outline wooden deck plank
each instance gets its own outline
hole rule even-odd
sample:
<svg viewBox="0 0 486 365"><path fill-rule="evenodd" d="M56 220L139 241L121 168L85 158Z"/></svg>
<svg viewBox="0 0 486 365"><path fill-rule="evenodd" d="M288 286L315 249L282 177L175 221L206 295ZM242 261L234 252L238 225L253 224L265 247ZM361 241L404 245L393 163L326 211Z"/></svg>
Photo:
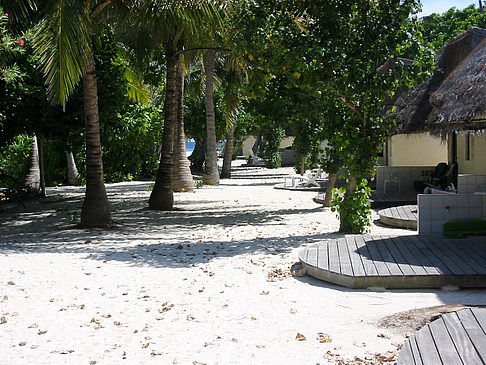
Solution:
<svg viewBox="0 0 486 365"><path fill-rule="evenodd" d="M310 265L317 267L318 259L318 254L320 249L319 245L314 245L312 246L307 248L308 253L307 254L307 260L306 262Z"/></svg>
<svg viewBox="0 0 486 365"><path fill-rule="evenodd" d="M469 274L474 275L482 272L486 273L485 267L481 265L471 256L469 254L463 247L459 247L460 241L454 241L445 239L440 241L429 238L429 242L434 245L440 249L445 247L449 251L451 256L455 261L463 270L465 274Z"/></svg>
<svg viewBox="0 0 486 365"><path fill-rule="evenodd" d="M433 253L432 259L436 260L436 264L440 269L441 265L448 268L452 274L456 275L460 275L467 274L470 269L466 266L464 264L451 250L445 247L437 247L437 239L431 238L429 236L423 235L418 238L424 243L424 247L429 250ZM473 270L470 274L475 272Z"/></svg>
<svg viewBox="0 0 486 365"><path fill-rule="evenodd" d="M384 237L384 239L374 240L379 251L391 275L398 276L403 276L404 274L397 263L394 257L390 251L388 247L388 241L391 237Z"/></svg>
<svg viewBox="0 0 486 365"><path fill-rule="evenodd" d="M429 274L452 274L452 272L446 267L442 261L437 257L428 249L426 244L419 238L421 236L407 236L407 238L415 248L415 256L427 272Z"/></svg>
<svg viewBox="0 0 486 365"><path fill-rule="evenodd" d="M362 277L366 276L365 271L361 257L358 253L358 248L355 241L354 237L351 237L346 239L347 244L348 248L348 254L349 254L353 270L354 276L357 277Z"/></svg>
<svg viewBox="0 0 486 365"><path fill-rule="evenodd" d="M329 242L330 241L326 240L319 245L319 252L317 258L317 262L316 267L317 267L323 270L329 270L329 265L328 248Z"/></svg>
<svg viewBox="0 0 486 365"><path fill-rule="evenodd" d="M459 354L464 364L482 364L481 359L475 349L456 313L447 313L442 315L443 320Z"/></svg>
<svg viewBox="0 0 486 365"><path fill-rule="evenodd" d="M337 245L340 262L340 268L341 274L351 276L353 276L353 271L347 245L346 238L339 238L337 241Z"/></svg>
<svg viewBox="0 0 486 365"><path fill-rule="evenodd" d="M450 365L463 365L461 359L445 325L444 321L441 317L428 324L436 347L439 355L443 364Z"/></svg>
<svg viewBox="0 0 486 365"><path fill-rule="evenodd" d="M429 274L418 260L418 259L413 253L414 247L410 245L409 240L404 237L398 236L393 239L397 247L397 248L403 256L407 264L412 268L416 275L429 275ZM411 247L413 250L410 250Z"/></svg>
<svg viewBox="0 0 486 365"><path fill-rule="evenodd" d="M378 272L373 261L369 258L370 256L366 243L363 237L364 236L354 236L355 242L357 247L357 251L361 257L366 276L378 276Z"/></svg>
<svg viewBox="0 0 486 365"><path fill-rule="evenodd" d="M337 245L337 240L330 240L328 246L329 254L328 252L329 262L329 271L339 274L341 273L340 262L340 260Z"/></svg>
<svg viewBox="0 0 486 365"><path fill-rule="evenodd" d="M486 255L484 255L486 252L486 240L479 241L468 239L468 240L461 242L461 246L466 253L474 258L475 261L482 267L481 274L486 274ZM447 241L455 241L455 239L447 239Z"/></svg>
<svg viewBox="0 0 486 365"><path fill-rule="evenodd" d="M417 341L415 336L414 335L411 339L410 337L410 343L413 357L416 365L423 365L424 363L420 354L420 352L417 345Z"/></svg>
<svg viewBox="0 0 486 365"><path fill-rule="evenodd" d="M417 332L416 331L415 337L419 353L424 364L440 364L442 363L437 349L434 342L429 326L427 325Z"/></svg>
<svg viewBox="0 0 486 365"><path fill-rule="evenodd" d="M413 356L412 351L409 340L406 340L402 347L400 351L398 360L397 365L415 365L415 362Z"/></svg>
<svg viewBox="0 0 486 365"><path fill-rule="evenodd" d="M417 271L415 267L421 267L422 269L420 275L439 275L441 274L425 255L427 255L419 249L419 248L415 243L414 236L407 236L403 237L399 236L399 239L402 240L403 244L401 248L405 249L409 252L406 257L410 264L414 266L414 270Z"/></svg>
<svg viewBox="0 0 486 365"><path fill-rule="evenodd" d="M406 262L408 262L405 258L401 252L398 247L401 242L395 237L390 237L387 241L387 246L401 270L404 275L409 276L413 276L417 274L411 265Z"/></svg>
<svg viewBox="0 0 486 365"><path fill-rule="evenodd" d="M374 264L376 268L379 275L382 276L386 276L390 275L390 272L379 251L377 245L374 241L373 237L366 235L365 234L364 239L370 255L370 257Z"/></svg>
<svg viewBox="0 0 486 365"><path fill-rule="evenodd" d="M486 309L475 309L477 316L475 316L474 312L470 309L465 309L457 312L458 317L475 348L480 358L482 359L483 363L486 363L486 334L484 330L478 321L477 317L483 317L483 318L486 325Z"/></svg>

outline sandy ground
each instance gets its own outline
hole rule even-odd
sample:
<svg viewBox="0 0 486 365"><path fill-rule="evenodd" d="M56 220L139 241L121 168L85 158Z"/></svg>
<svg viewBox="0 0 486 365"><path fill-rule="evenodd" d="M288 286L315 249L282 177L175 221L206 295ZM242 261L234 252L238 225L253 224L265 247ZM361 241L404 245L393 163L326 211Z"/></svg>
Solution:
<svg viewBox="0 0 486 365"><path fill-rule="evenodd" d="M50 188L47 200L28 203L27 210L7 209L0 212L0 363L5 364L323 364L337 359L376 358L385 359L387 351L395 351L417 324L413 312L427 319L434 310L416 310L427 307L458 304L486 305L486 290L445 291L441 290L352 290L325 283L309 277L292 277L289 270L301 249L324 238L337 236L338 221L334 214L311 201L316 193L278 190L272 188L286 174L292 174L292 169L269 170L239 167L233 180L224 180L219 187L204 187L193 193L176 194L177 211L157 212L146 209L150 183L138 182L107 185L117 229L106 230L86 230L77 228L73 223L79 218L83 189L70 187ZM372 234L409 235L415 232L388 228L373 224ZM332 342L320 342L325 336ZM411 315L399 313L410 310Z"/></svg>

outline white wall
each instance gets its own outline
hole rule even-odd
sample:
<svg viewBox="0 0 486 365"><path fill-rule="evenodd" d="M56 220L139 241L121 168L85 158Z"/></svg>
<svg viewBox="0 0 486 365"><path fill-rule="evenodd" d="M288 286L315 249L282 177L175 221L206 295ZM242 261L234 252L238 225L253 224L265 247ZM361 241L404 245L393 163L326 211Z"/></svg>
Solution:
<svg viewBox="0 0 486 365"><path fill-rule="evenodd" d="M393 136L388 139L388 166L435 166L441 162L448 162L448 156L447 143L439 138L431 136L429 133L415 133L413 134L402 134Z"/></svg>

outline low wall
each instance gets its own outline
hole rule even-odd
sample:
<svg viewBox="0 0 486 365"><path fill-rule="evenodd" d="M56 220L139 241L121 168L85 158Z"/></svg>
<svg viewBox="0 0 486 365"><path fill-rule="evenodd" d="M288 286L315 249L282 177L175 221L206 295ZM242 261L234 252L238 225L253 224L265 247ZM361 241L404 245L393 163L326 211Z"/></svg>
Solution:
<svg viewBox="0 0 486 365"><path fill-rule="evenodd" d="M401 191L414 191L414 181L420 180L424 180L428 181L432 175L435 169L435 166L378 166L376 174L376 191L384 192L385 181L389 177L398 179Z"/></svg>
<svg viewBox="0 0 486 365"><path fill-rule="evenodd" d="M486 192L486 175L459 174L458 177L458 193L465 194L470 194L476 192Z"/></svg>
<svg viewBox="0 0 486 365"><path fill-rule="evenodd" d="M486 218L486 194L418 194L418 233L426 235L443 235L443 224L453 220Z"/></svg>

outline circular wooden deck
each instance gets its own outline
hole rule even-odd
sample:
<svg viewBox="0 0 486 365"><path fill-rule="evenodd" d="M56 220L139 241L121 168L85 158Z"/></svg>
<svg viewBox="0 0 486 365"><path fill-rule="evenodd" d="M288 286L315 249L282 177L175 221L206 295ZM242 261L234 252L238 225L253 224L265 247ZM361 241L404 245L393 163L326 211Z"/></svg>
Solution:
<svg viewBox="0 0 486 365"><path fill-rule="evenodd" d="M412 337L406 340L400 352L398 359L398 365L436 364L438 365L465 364L486 364L486 309L482 308L469 308L454 312L442 314L439 318L427 324L422 328Z"/></svg>
<svg viewBox="0 0 486 365"><path fill-rule="evenodd" d="M453 285L461 287L486 287L486 237L479 237L459 239L448 239L440 237L416 235L392 237L384 236L371 236L357 235L333 239L326 239L315 245L307 247L299 253L299 258L307 274L328 282L352 288L382 287L387 288L438 288L449 285Z"/></svg>
<svg viewBox="0 0 486 365"><path fill-rule="evenodd" d="M383 209L378 212L381 222L387 225L403 228L417 230L418 210L418 205L406 205L404 206L400 206Z"/></svg>

